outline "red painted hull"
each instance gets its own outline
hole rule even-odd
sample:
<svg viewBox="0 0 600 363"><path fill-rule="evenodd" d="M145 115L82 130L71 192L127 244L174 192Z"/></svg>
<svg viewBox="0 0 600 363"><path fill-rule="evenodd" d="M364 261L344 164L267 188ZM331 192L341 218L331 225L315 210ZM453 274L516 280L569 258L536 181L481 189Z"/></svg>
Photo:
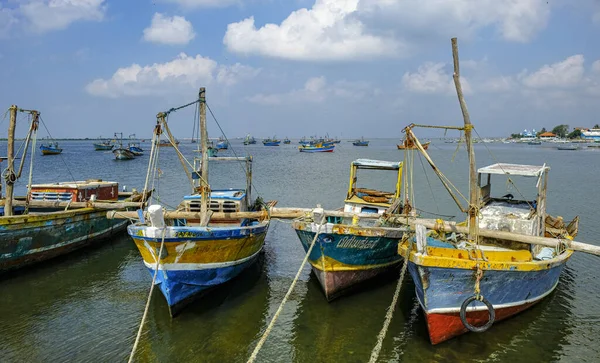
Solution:
<svg viewBox="0 0 600 363"><path fill-rule="evenodd" d="M396 263L382 267L362 270L344 271L332 271L324 272L318 269L313 266L313 271L317 277L328 301L331 301L361 286L365 282L383 274L389 273L395 269L397 270L397 266L402 262L400 261Z"/></svg>
<svg viewBox="0 0 600 363"><path fill-rule="evenodd" d="M426 317L429 335L431 343L435 345L470 331L461 323L459 312L454 313L425 313ZM517 306L498 309L495 310L496 317L495 322L508 318L525 310L539 301L537 301ZM467 320L471 325L478 326L484 325L488 320L488 313L486 309L485 311L479 311L467 312Z"/></svg>

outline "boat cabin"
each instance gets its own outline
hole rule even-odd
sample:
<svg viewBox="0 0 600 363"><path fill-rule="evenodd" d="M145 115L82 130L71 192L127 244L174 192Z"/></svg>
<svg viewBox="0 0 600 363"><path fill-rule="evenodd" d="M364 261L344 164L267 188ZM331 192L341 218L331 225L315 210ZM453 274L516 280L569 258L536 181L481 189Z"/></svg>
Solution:
<svg viewBox="0 0 600 363"><path fill-rule="evenodd" d="M344 207L344 212L353 213L372 213L383 214L388 207L399 197L401 192L402 166L402 162L395 162L365 159L358 159L351 163L350 179L348 191ZM359 188L357 174L359 170L383 170L392 171L397 174L395 187L394 191L384 191L361 187Z"/></svg>
<svg viewBox="0 0 600 363"><path fill-rule="evenodd" d="M35 184L31 186L30 200L35 201L70 202L84 202L90 200L94 194L97 201L117 201L119 196L118 182L104 181L97 179L92 180L43 184Z"/></svg>
<svg viewBox="0 0 600 363"><path fill-rule="evenodd" d="M248 210L248 206L246 202L246 191L243 189L224 189L220 190L211 190L210 197L208 204L208 209L214 212L230 213L237 212L243 212ZM183 207L186 212L201 212L201 195L199 194L184 196Z"/></svg>
<svg viewBox="0 0 600 363"><path fill-rule="evenodd" d="M545 232L546 206L547 174L550 169L547 165L540 166L513 164L498 163L478 169L479 198L480 204L479 224L480 228L518 233L536 236L543 236ZM537 189L537 194L534 199L525 199L518 190L514 194L505 194L501 196L492 196L491 177L495 174L510 178L514 176L533 178Z"/></svg>

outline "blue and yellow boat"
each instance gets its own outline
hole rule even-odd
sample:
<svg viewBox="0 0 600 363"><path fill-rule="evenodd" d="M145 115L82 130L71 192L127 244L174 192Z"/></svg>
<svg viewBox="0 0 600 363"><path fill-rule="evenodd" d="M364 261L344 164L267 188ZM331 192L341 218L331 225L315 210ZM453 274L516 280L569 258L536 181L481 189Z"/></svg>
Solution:
<svg viewBox="0 0 600 363"><path fill-rule="evenodd" d="M335 147L336 146L332 143L324 143L320 142L315 144L301 145L298 148L300 152L306 152L310 153L321 152L333 152Z"/></svg>
<svg viewBox="0 0 600 363"><path fill-rule="evenodd" d="M364 282L396 268L401 262L401 257L397 253L397 245L407 228L389 228L378 223L377 218L371 219L328 217L321 230L309 257L309 262L323 289L327 300L331 300L344 294ZM363 159L352 161L349 187L343 211L354 214L373 213L377 216L382 215L401 194L402 163ZM387 192L357 187L357 173L359 169L368 170L387 170L397 173L394 179L395 191ZM319 226L312 217L307 216L294 221L292 225L296 232L304 249L308 250Z"/></svg>
<svg viewBox="0 0 600 363"><path fill-rule="evenodd" d="M48 144L44 144L40 146L40 148L42 155L56 155L62 153L63 149L59 147L58 143L56 142L51 142Z"/></svg>
<svg viewBox="0 0 600 363"><path fill-rule="evenodd" d="M210 190L208 183L208 137L204 120L201 115L201 158L194 158L194 170L191 176L194 186L195 193L184 197L174 213L178 213L176 219L164 218L162 205L151 205L148 209L149 220L142 219L137 223L128 227L128 231L140 252L145 266L149 269L151 275L156 277L156 281L167 302L171 316L175 315L186 305L206 291L225 283L236 277L257 260L263 248L270 221L266 212L259 218L250 219L239 215L249 211L261 210L261 203L255 203L251 198L251 177L252 157L220 157L213 160L224 161L246 162L246 189ZM158 124L167 129L165 113L158 113ZM201 88L200 107L206 107L204 99L204 90ZM156 127L155 132L160 132L161 127ZM213 217L216 212L221 218Z"/></svg>

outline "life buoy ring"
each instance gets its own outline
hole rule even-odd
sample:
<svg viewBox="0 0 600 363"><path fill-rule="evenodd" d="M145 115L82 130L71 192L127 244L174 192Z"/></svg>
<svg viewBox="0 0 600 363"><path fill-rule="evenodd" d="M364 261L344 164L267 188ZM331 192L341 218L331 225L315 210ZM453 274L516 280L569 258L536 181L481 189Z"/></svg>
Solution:
<svg viewBox="0 0 600 363"><path fill-rule="evenodd" d="M461 306L460 313L460 317L461 321L466 328L470 331L479 333L484 332L490 328L493 324L495 320L495 311L491 303L486 299L482 296L472 295L463 302ZM469 304L474 301L481 301L486 305L488 312L489 319L487 323L482 326L477 327L472 325L467 321L466 314L466 310Z"/></svg>

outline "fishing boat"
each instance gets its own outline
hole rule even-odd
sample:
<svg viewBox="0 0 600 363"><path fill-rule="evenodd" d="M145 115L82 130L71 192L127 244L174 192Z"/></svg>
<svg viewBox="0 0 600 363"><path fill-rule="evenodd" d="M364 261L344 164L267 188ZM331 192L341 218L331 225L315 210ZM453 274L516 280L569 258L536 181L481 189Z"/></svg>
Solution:
<svg viewBox="0 0 600 363"><path fill-rule="evenodd" d="M363 283L387 272L393 271L401 262L401 256L397 254L398 243L407 229L406 227L391 229L379 224L376 219L328 217L322 226L314 216L306 216L295 220L292 225L296 232L305 251L308 251L316 233L320 232L308 260L314 273L318 279L328 301L330 301L350 291ZM380 217L401 196L402 162L394 162L364 159L359 159L351 162L350 181L343 211L355 214L370 213ZM391 192L359 187L357 177L358 171L389 171L395 173L394 182L395 190Z"/></svg>
<svg viewBox="0 0 600 363"><path fill-rule="evenodd" d="M168 140L160 140L158 144L158 147L173 147L173 144L178 145L180 144L179 140L176 140L176 139L172 142Z"/></svg>
<svg viewBox="0 0 600 363"><path fill-rule="evenodd" d="M358 139L354 141L353 140L353 145L356 146L367 146L369 145L369 141L368 140L364 140L364 138L360 138L362 139Z"/></svg>
<svg viewBox="0 0 600 363"><path fill-rule="evenodd" d="M96 151L107 151L112 150L112 149L114 146L114 144L109 140L104 140L106 141L102 141L93 144Z"/></svg>
<svg viewBox="0 0 600 363"><path fill-rule="evenodd" d="M121 133L115 133L115 139L119 140L119 144L117 148L112 151L114 155L116 160L130 160L135 158L136 154L127 147L123 147L123 134Z"/></svg>
<svg viewBox="0 0 600 363"><path fill-rule="evenodd" d="M216 149L221 150L221 149L226 150L227 148L228 150L229 144L223 137L220 137L216 145Z"/></svg>
<svg viewBox="0 0 600 363"><path fill-rule="evenodd" d="M313 142L311 140L307 140L306 137L302 137L299 141L299 144L302 145L309 145Z"/></svg>
<svg viewBox="0 0 600 363"><path fill-rule="evenodd" d="M59 147L58 142L49 142L51 143L41 145L40 148L42 155L56 155L62 153L63 149Z"/></svg>
<svg viewBox="0 0 600 363"><path fill-rule="evenodd" d="M321 142L320 143L305 145L300 145L298 148L300 152L307 152L311 153L318 152L333 152L335 147L334 143L329 144Z"/></svg>
<svg viewBox="0 0 600 363"><path fill-rule="evenodd" d="M245 139L244 140L243 144L246 145L256 144L256 141L254 137L253 137L249 134L247 134Z"/></svg>
<svg viewBox="0 0 600 363"><path fill-rule="evenodd" d="M148 207L147 217L128 227L128 232L134 241L150 274L156 278L156 282L167 302L171 316L175 315L186 305L203 293L236 277L253 264L258 258L262 250L269 225L268 218L253 219L233 217L225 220L213 218L215 214L244 212L261 208L262 203L253 203L251 196L251 173L252 157L215 158L214 161L227 161L244 162L246 169L246 189L234 189L211 190L208 181L208 135L206 129L206 109L204 88L201 88L198 102L200 109L200 125L202 150L202 157L194 159L194 170L192 174L194 193L184 197L176 212L163 212L163 206L156 204ZM162 128L167 128L166 117L168 112L158 114L158 121ZM169 213L179 213L176 219L164 217ZM160 127L156 127L155 132L160 132Z"/></svg>
<svg viewBox="0 0 600 363"><path fill-rule="evenodd" d="M397 147L398 149L403 150L410 149L414 149L416 148L414 144L408 139L405 138L402 144L398 144ZM422 144L423 149L426 150L427 150L430 144L430 142L426 142Z"/></svg>
<svg viewBox="0 0 600 363"><path fill-rule="evenodd" d="M139 156L143 155L144 151L140 146L140 143L136 142L130 142L127 149L135 156Z"/></svg>
<svg viewBox="0 0 600 363"><path fill-rule="evenodd" d="M546 164L541 166L497 163L477 170L471 134L472 126L461 91L456 39L453 39L454 79L464 119L464 132L469 162L469 200L467 206L462 205L457 196L457 190L449 183L443 182L461 211L468 215L466 222L456 224L439 220L428 223L422 221L415 224L416 236L400 243L398 252L407 259L408 269L414 282L417 299L425 315L430 340L432 344L437 344L467 332L483 332L490 328L494 322L513 316L539 302L556 288L562 271L573 252L562 244L557 244L558 248L526 243L524 237L552 237L568 240L573 238L578 233L578 218L567 224L562 219L549 216L546 211L548 173L550 169ZM411 139L441 180L447 180L423 148L412 130L417 125L409 125L405 130L407 137ZM491 175L500 175L519 197L492 191ZM535 192L533 196L525 197L513 182L515 177L532 178Z"/></svg>
<svg viewBox="0 0 600 363"><path fill-rule="evenodd" d="M286 137L283 141L284 144L290 144L291 142L291 140L290 139Z"/></svg>
<svg viewBox="0 0 600 363"><path fill-rule="evenodd" d="M134 204L138 206L142 205L144 195L136 192L119 193L119 183L96 179L92 180L28 185L28 195L24 197L13 197L14 183L7 183L5 198L0 200L0 273L20 268L56 257L101 241L123 232L128 224L127 220L110 220L106 218L106 209L123 210L123 206ZM13 106L9 110L11 115L8 139L8 165L7 172L11 180L18 181L27 155L29 140L35 140L39 121L39 111L23 110ZM16 170L14 163L14 134L17 112L25 112L31 116L31 126L21 156L21 164Z"/></svg>
<svg viewBox="0 0 600 363"><path fill-rule="evenodd" d="M276 137L272 137L274 138L269 138L265 139L262 141L264 146L279 146L281 142L281 141L276 139Z"/></svg>
<svg viewBox="0 0 600 363"><path fill-rule="evenodd" d="M538 140L531 140L533 141L529 141L528 144L529 145L535 145L535 146L543 144L542 143L542 142Z"/></svg>
<svg viewBox="0 0 600 363"><path fill-rule="evenodd" d="M563 144L565 145L561 145L557 146L557 149L560 150L565 150L570 151L579 150L579 147L576 145Z"/></svg>

